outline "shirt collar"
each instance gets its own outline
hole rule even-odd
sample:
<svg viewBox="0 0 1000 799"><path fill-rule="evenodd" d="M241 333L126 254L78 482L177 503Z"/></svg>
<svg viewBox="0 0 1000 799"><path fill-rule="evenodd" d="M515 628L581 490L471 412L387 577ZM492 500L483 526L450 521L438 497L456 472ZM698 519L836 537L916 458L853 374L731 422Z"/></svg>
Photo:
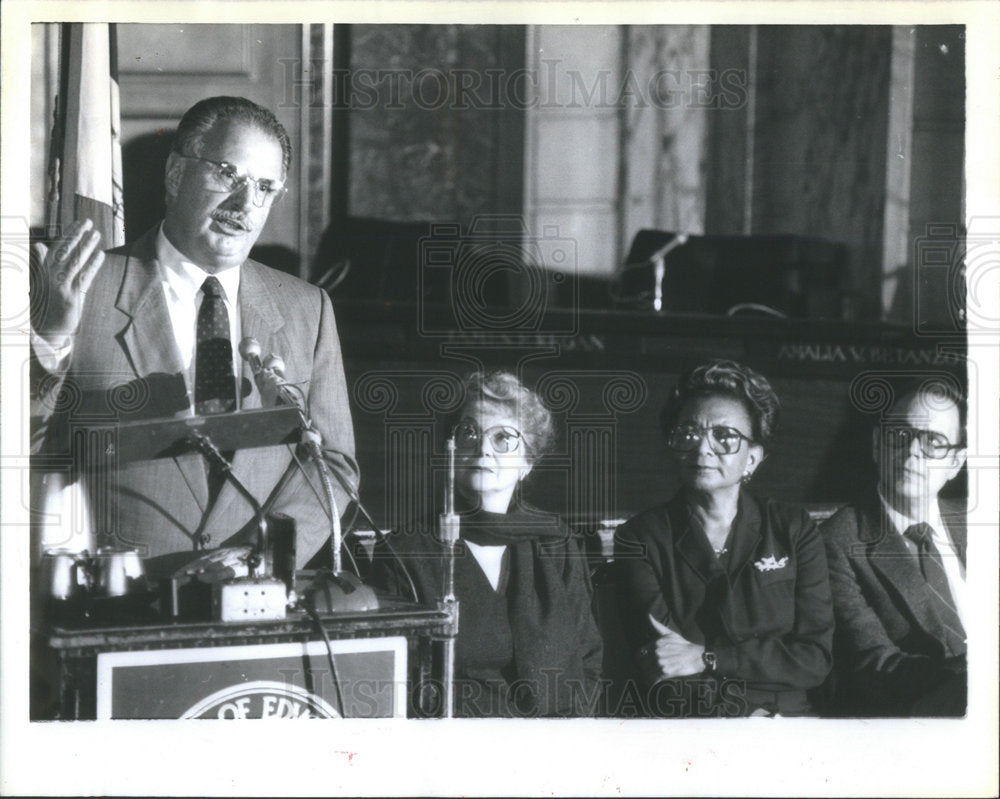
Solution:
<svg viewBox="0 0 1000 799"><path fill-rule="evenodd" d="M898 511L890 505L883 495L879 486L878 493L879 499L890 521L898 533L903 534L910 526L920 523L926 523L933 528L936 538L946 538L947 534L942 519L938 502L936 498L929 506L925 518L912 518Z"/></svg>
<svg viewBox="0 0 1000 799"><path fill-rule="evenodd" d="M211 274L186 258L167 238L161 223L156 240L156 256L160 266L162 278L168 290L172 291L177 299L193 299L205 281ZM213 274L221 283L226 300L230 306L235 306L239 290L241 270L238 265Z"/></svg>

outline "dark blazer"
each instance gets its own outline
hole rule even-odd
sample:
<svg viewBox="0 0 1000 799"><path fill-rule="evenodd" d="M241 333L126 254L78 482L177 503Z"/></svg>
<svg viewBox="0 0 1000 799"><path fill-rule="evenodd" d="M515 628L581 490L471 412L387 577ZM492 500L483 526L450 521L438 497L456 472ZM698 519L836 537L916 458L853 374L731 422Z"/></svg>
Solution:
<svg viewBox="0 0 1000 799"><path fill-rule="evenodd" d="M546 537L526 537L523 541L507 544L507 585L498 596L462 539L456 545L455 590L459 605L459 631L456 646L456 716L537 716L560 717L593 715L600 698L602 643L591 609L592 594L585 559L567 527L555 517L522 504L519 520L522 526L527 515L536 515L547 530ZM432 523L421 522L393 532L389 537L390 547L402 561L413 582L419 602L434 605L442 598L447 560ZM383 543L375 549L373 582L410 600L409 583L389 549ZM511 573L516 562L529 563L532 574L519 582ZM518 584L533 594L529 597L518 597L512 592ZM426 711L411 707L411 712L425 716Z"/></svg>
<svg viewBox="0 0 1000 799"><path fill-rule="evenodd" d="M740 496L726 568L720 565L703 533L691 525L689 508L682 491L667 503L636 516L617 529L615 547L624 628L633 652L658 637L647 616L651 616L692 642L704 645L717 655L715 686L726 706L719 715L743 715L758 707L787 714L809 712L806 690L822 684L831 667L833 615L823 544L808 514L770 500L758 499L744 491Z"/></svg>
<svg viewBox="0 0 1000 799"><path fill-rule="evenodd" d="M843 507L820 527L826 543L837 628L835 640L836 668L835 712L848 715L912 715L914 701L959 676L964 684L965 656L949 657L941 625L928 600L918 562L886 516L875 493L857 505ZM965 560L966 532L963 507L941 501L942 518L964 564Z"/></svg>
<svg viewBox="0 0 1000 799"><path fill-rule="evenodd" d="M73 427L89 424L186 415L188 403L180 355L173 337L163 291L158 281L155 250L156 228L132 244L109 252L89 290L66 374L49 374L32 359L33 441L38 471L72 460ZM322 434L326 460L351 484L358 485L353 432L341 354L331 302L323 290L250 260L242 265L238 298L243 336L254 336L265 354L275 352L285 360L287 379L305 389L311 416ZM210 547L242 540L236 534L253 518L253 508L229 482L209 510L206 463L200 454L133 463L88 481L87 488L97 525L115 536L121 545L138 547L145 557L192 550L197 533L208 535ZM298 565L303 565L329 535L329 522L315 492L298 471L282 491L274 509L298 521ZM232 471L261 503L269 496L292 458L286 445L237 451ZM262 400L247 368L242 380L242 409L261 408ZM340 512L345 511L349 496L334 482Z"/></svg>

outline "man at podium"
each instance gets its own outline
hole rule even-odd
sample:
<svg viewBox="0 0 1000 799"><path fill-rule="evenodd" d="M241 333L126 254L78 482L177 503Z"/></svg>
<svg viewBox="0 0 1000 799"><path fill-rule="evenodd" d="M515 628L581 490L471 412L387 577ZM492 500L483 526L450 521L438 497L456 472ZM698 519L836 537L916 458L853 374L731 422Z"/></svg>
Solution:
<svg viewBox="0 0 1000 799"><path fill-rule="evenodd" d="M273 353L283 359L285 380L299 392L322 442L323 457L336 476L334 492L341 512L358 486L353 431L337 330L330 298L321 289L247 258L273 207L285 193L291 150L288 134L271 112L241 97L213 97L198 102L182 117L166 168L166 211L163 221L131 244L102 254L99 235L89 220L77 220L49 249L37 244L46 291L33 317L31 370L34 480L50 479L43 471L70 473L70 480L82 477L97 542L137 549L146 558L251 542L256 532L255 508L247 493L268 509L291 517L297 524L297 560L300 567L318 550L330 531L329 510L313 466L294 463L294 443L223 451L246 493L198 451L165 457L117 463L114 446L92 430L141 419L199 416L268 407L275 400L258 386L253 369L240 358L240 343L255 338L263 357Z"/></svg>

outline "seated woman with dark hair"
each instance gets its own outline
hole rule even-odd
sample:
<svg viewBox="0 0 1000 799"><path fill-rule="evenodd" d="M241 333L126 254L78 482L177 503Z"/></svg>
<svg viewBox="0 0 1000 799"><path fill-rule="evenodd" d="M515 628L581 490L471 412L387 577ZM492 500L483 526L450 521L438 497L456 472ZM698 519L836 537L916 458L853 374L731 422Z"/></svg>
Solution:
<svg viewBox="0 0 1000 799"><path fill-rule="evenodd" d="M455 716L592 716L598 697L602 645L591 610L591 592L586 563L567 527L558 518L523 503L518 488L555 437L551 416L539 397L506 372L474 373L465 380L465 401L453 431L456 444L456 509L460 516L460 539L456 547L455 591L459 604L459 630L456 643ZM388 539L412 579L419 601L434 605L443 595L446 562L435 519L418 522L392 533ZM385 549L376 553L375 567L381 583L403 595L409 582Z"/></svg>
<svg viewBox="0 0 1000 799"><path fill-rule="evenodd" d="M683 486L668 502L638 515L617 529L615 547L624 627L635 657L650 714L684 718L690 716L803 715L811 712L806 690L822 684L831 667L833 615L823 543L807 512L753 496L744 487L763 460L780 404L765 378L741 364L719 360L697 367L682 377L662 415L669 449Z"/></svg>

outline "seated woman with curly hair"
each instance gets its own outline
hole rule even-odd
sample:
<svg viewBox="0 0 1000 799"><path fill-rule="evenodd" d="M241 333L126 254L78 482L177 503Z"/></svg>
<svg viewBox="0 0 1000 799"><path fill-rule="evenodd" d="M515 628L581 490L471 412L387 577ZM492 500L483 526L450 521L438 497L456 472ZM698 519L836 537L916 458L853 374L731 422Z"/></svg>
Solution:
<svg viewBox="0 0 1000 799"><path fill-rule="evenodd" d="M576 716L593 714L598 697L602 644L591 610L591 592L585 560L566 526L556 517L532 507L521 499L519 486L555 438L551 415L538 396L507 372L474 372L464 382L465 400L453 431L456 444L456 509L460 516L460 538L456 548L455 591L459 604L459 630L456 643L455 716L480 717ZM419 601L433 605L442 597L446 563L434 518L416 522L389 535L389 542L407 569ZM409 582L385 550L376 554L375 566L383 584L401 594Z"/></svg>
<svg viewBox="0 0 1000 799"><path fill-rule="evenodd" d="M656 716L695 717L762 715L806 715L812 711L806 691L822 684L831 667L833 615L823 542L807 512L754 496L744 488L762 462L775 425L780 402L764 377L739 363L719 360L699 366L682 377L662 415L669 451L683 486L672 499L629 520L616 531L616 554L624 628L632 647L649 713Z"/></svg>

